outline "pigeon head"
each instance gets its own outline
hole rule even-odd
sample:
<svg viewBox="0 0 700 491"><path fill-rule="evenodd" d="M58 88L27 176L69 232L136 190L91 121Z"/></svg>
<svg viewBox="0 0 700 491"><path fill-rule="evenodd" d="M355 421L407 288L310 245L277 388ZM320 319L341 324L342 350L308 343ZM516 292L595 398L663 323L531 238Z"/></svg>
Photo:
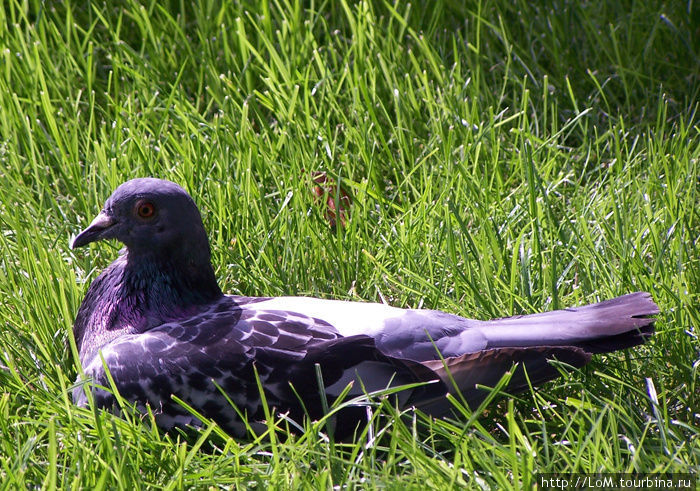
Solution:
<svg viewBox="0 0 700 491"><path fill-rule="evenodd" d="M107 200L102 210L87 228L78 234L71 243L72 248L81 247L99 240L114 239L123 243L126 247L122 254L92 282L78 312L74 326L74 334L82 360L94 355L99 347L121 335L144 331L150 328L200 311L202 307L222 296L211 263L209 242L197 206L184 189L171 182L153 178L140 178L131 180L119 186Z"/></svg>
<svg viewBox="0 0 700 491"><path fill-rule="evenodd" d="M72 241L71 248L78 248L99 240L108 239L116 239L125 245L130 255L161 255L165 253L170 256L178 250L187 254L206 251L207 261L209 257L209 247L200 214L193 200L182 187L169 181L152 178L140 178L128 181L119 186L107 200L103 209L86 229L79 233Z"/></svg>

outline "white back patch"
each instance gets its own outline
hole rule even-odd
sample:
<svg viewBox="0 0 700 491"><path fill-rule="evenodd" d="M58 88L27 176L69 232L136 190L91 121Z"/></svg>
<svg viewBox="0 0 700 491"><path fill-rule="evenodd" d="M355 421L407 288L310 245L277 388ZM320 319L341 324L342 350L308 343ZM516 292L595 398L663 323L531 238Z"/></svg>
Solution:
<svg viewBox="0 0 700 491"><path fill-rule="evenodd" d="M311 297L277 297L269 300L246 305L245 309L256 310L277 310L300 313L307 316L323 320L330 324L344 337L363 334L374 337L384 329L386 320L402 316L406 310L382 304L320 299Z"/></svg>

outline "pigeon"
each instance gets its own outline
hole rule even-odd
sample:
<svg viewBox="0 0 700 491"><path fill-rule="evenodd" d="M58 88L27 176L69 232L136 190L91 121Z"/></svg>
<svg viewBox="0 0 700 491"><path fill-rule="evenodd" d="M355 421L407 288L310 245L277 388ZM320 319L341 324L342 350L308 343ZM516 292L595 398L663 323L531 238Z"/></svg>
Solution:
<svg viewBox="0 0 700 491"><path fill-rule="evenodd" d="M395 403L402 408L417 408L434 417L448 417L455 406L445 395L454 393L474 409L490 394L483 387L495 387L506 373L510 373L508 392L518 392L560 376L555 360L574 367L583 367L594 354L611 352L643 344L653 333L654 315L660 311L647 292L639 292L581 307L484 321L471 319L436 310L398 308L384 304L305 297L252 297L223 294L212 267L209 241L197 205L179 184L155 178L136 178L118 186L94 220L70 244L73 249L104 239L115 239L125 246L118 257L90 284L72 329L83 372L72 394L76 405L87 406L91 398L98 407L119 412L119 396L142 412L151 411L162 430L200 426L207 418L235 437L266 429L266 412L286 416L301 426L305 418L322 419L329 406L344 400L363 401L362 396L395 387ZM336 434L352 434L367 415L360 402L346 405L333 416Z"/></svg>

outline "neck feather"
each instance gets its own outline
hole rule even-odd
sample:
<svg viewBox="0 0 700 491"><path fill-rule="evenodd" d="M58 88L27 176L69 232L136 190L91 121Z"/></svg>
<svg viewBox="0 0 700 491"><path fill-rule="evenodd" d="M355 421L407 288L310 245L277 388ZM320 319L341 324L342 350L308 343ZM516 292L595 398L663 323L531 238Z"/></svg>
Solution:
<svg viewBox="0 0 700 491"><path fill-rule="evenodd" d="M99 349L120 335L143 332L165 323L197 314L222 296L210 262L208 253L186 257L150 253L133 253L128 250L116 260L92 283L80 308L74 326L74 334L81 360L84 364L97 353Z"/></svg>

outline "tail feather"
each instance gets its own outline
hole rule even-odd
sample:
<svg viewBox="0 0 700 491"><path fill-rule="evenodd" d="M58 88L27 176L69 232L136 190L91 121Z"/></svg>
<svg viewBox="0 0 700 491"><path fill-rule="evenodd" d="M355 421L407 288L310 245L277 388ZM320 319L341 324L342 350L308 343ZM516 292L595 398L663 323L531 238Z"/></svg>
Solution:
<svg viewBox="0 0 700 491"><path fill-rule="evenodd" d="M613 336L595 338L585 342L577 343L577 345L589 353L596 354L607 353L620 350L625 349L643 344L654 334L654 325L651 323L639 328Z"/></svg>
<svg viewBox="0 0 700 491"><path fill-rule="evenodd" d="M538 314L499 319L484 322L478 327L488 342L487 349L441 360L425 360L420 363L436 373L452 394L458 390L472 408L476 408L489 393L476 385L494 387L504 374L518 364L507 387L510 392L517 392L528 389L529 383L537 385L558 377L560 372L549 362L554 359L580 368L589 362L593 354L610 352L642 344L654 331L652 316L660 311L648 293L638 292L587 306ZM421 409L436 416L441 416L450 411L451 405L445 400L432 402Z"/></svg>
<svg viewBox="0 0 700 491"><path fill-rule="evenodd" d="M653 331L654 318L648 317L659 313L658 306L652 301L650 295L644 292L637 292L586 306L542 313L494 320L485 322L482 331L487 340L487 348L539 346L545 345L556 346L578 346L593 353L608 352L641 344Z"/></svg>

